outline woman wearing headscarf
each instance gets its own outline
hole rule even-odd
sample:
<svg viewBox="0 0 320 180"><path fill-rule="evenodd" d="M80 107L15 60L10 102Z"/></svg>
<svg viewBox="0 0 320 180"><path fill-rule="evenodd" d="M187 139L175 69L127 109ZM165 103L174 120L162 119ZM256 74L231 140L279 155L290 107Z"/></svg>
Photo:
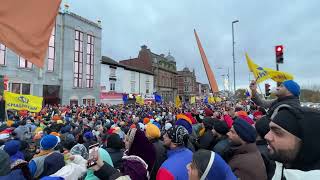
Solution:
<svg viewBox="0 0 320 180"><path fill-rule="evenodd" d="M234 180L238 179L236 177L227 163L216 153L212 151L204 150L200 150L193 154L192 162L188 164L187 168L188 170L189 180L210 180L214 179L225 180Z"/></svg>
<svg viewBox="0 0 320 180"><path fill-rule="evenodd" d="M155 155L155 150L152 144L148 140L144 133L138 129L134 128L130 129L125 139L125 145L127 150L125 155L122 158L122 167L119 169L120 171L105 163L97 163L97 165L93 167L95 175L101 179L115 179L119 178L124 177L128 178L128 176L133 180L145 180L149 179L149 175L154 165L155 159L156 153Z"/></svg>

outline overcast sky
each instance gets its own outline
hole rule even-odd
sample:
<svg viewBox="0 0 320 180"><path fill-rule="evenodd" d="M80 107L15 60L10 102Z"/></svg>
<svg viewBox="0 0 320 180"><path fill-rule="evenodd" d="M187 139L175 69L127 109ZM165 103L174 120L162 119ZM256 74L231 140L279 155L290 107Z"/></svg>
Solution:
<svg viewBox="0 0 320 180"><path fill-rule="evenodd" d="M293 74L297 82L303 85L320 84L320 45L320 20L320 0L274 0L262 1L250 0L244 1L232 0L150 0L65 0L70 6L70 11L94 21L101 18L103 31L102 38L102 55L108 56L118 61L132 57L137 57L141 45L146 44L154 53L161 54L170 52L176 58L178 71L184 67L195 68L197 80L203 83L208 83L193 32L194 27L196 29L208 58L209 62L219 84L220 90L222 86L222 74L226 73L228 67L232 76L232 37L231 22L239 19L239 23L235 24L235 36L236 78L237 86L244 87L248 85L249 72L246 63L244 53L247 52L254 62L263 67L275 68L275 59L274 46L280 44L285 45L284 60L285 64L281 65L279 69Z"/></svg>

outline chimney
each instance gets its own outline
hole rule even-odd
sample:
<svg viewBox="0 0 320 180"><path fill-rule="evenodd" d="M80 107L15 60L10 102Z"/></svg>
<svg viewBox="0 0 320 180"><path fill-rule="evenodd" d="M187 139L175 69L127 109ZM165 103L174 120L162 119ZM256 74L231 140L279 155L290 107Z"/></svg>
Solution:
<svg viewBox="0 0 320 180"><path fill-rule="evenodd" d="M142 49L147 49L147 46L146 45L142 45L141 48Z"/></svg>
<svg viewBox="0 0 320 180"><path fill-rule="evenodd" d="M69 13L69 4L65 3L64 6L64 13Z"/></svg>

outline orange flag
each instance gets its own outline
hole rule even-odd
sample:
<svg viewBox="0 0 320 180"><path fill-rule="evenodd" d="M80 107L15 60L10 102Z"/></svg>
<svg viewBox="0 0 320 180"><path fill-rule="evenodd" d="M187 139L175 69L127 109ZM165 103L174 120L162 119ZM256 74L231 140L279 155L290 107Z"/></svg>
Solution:
<svg viewBox="0 0 320 180"><path fill-rule="evenodd" d="M0 43L5 45L16 53L34 64L39 67L43 67L48 46L49 41L59 8L61 1L62 0L2 0L0 7Z"/></svg>
<svg viewBox="0 0 320 180"><path fill-rule="evenodd" d="M210 85L213 93L215 93L219 92L216 80L215 79L214 75L209 64L205 53L203 49L200 41L198 36L196 32L196 30L194 30L194 32L198 46L200 53L204 66L207 76Z"/></svg>

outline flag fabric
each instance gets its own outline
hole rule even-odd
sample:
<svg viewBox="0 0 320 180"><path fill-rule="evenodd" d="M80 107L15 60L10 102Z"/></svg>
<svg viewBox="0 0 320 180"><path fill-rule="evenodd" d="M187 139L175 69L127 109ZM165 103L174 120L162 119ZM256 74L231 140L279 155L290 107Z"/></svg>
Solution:
<svg viewBox="0 0 320 180"><path fill-rule="evenodd" d="M0 8L0 42L16 53L29 61L39 67L42 68L44 64L46 56L50 38L56 19L61 1L62 0L29 0L25 1L17 0L2 0Z"/></svg>
<svg viewBox="0 0 320 180"><path fill-rule="evenodd" d="M277 82L282 82L286 80L292 80L293 78L294 77L290 74L285 72L279 71L273 70L275 69L261 67L254 63L250 58L246 52L246 58L249 70L253 73L257 83L259 83L271 78L273 80Z"/></svg>
<svg viewBox="0 0 320 180"><path fill-rule="evenodd" d="M217 103L222 101L223 100L219 97L214 97L214 101Z"/></svg>
<svg viewBox="0 0 320 180"><path fill-rule="evenodd" d="M136 96L136 102L140 105L144 105L144 98L140 96Z"/></svg>
<svg viewBox="0 0 320 180"><path fill-rule="evenodd" d="M247 88L245 95L247 96L245 97L250 97L251 96L249 91L248 90Z"/></svg>
<svg viewBox="0 0 320 180"><path fill-rule="evenodd" d="M209 97L208 100L209 103L215 103L215 101L214 97Z"/></svg>
<svg viewBox="0 0 320 180"><path fill-rule="evenodd" d="M18 94L6 91L5 90L4 94L6 109L23 110L27 110L31 112L40 112L42 108L43 97L41 97L30 95L26 95Z"/></svg>
<svg viewBox="0 0 320 180"><path fill-rule="evenodd" d="M155 94L155 102L162 102L162 97L156 93Z"/></svg>
<svg viewBox="0 0 320 180"><path fill-rule="evenodd" d="M214 75L211 68L209 64L205 53L202 46L199 38L196 32L196 30L194 30L194 32L198 46L200 53L201 57L206 73L207 77L209 81L209 83L211 87L212 92L215 93L219 92L218 86Z"/></svg>
<svg viewBox="0 0 320 180"><path fill-rule="evenodd" d="M179 96L176 96L175 101L175 107L180 107L182 104Z"/></svg>
<svg viewBox="0 0 320 180"><path fill-rule="evenodd" d="M204 102L206 104L208 104L209 100L208 101L208 97L205 97Z"/></svg>
<svg viewBox="0 0 320 180"><path fill-rule="evenodd" d="M125 104L128 100L128 94L123 94L123 95L122 99Z"/></svg>
<svg viewBox="0 0 320 180"><path fill-rule="evenodd" d="M194 95L192 98L191 96L190 103L190 104L194 104L196 101L196 97Z"/></svg>

